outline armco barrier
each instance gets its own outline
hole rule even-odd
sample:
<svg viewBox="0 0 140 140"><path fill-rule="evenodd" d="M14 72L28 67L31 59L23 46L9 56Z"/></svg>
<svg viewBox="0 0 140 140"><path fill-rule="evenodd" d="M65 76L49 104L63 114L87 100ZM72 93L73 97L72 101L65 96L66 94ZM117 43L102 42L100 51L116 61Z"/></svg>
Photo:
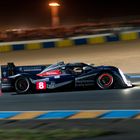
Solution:
<svg viewBox="0 0 140 140"><path fill-rule="evenodd" d="M56 119L140 119L140 110L109 110L111 111L105 110L89 110L85 111L81 110L77 111L78 110L69 110L63 111L59 110L61 111L26 111L22 112L18 111L10 112L0 112L0 119L3 120L27 120L31 119L36 120Z"/></svg>
<svg viewBox="0 0 140 140"><path fill-rule="evenodd" d="M66 39L52 39L44 40L26 41L13 42L5 43L0 43L0 53L5 52L12 51L29 50L35 50L43 48L47 48L62 47L78 46L83 45L90 45L99 44L107 42L125 41L131 40L135 40L139 38L140 38L140 32L138 31L132 32L132 31L130 32L123 32L119 34L115 34L107 33L109 34L92 35L87 36L73 37Z"/></svg>

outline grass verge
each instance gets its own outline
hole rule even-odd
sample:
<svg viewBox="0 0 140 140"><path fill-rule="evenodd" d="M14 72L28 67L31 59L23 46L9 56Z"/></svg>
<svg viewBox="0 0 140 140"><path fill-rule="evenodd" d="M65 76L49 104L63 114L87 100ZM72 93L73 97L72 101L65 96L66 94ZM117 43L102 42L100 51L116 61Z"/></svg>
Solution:
<svg viewBox="0 0 140 140"><path fill-rule="evenodd" d="M101 136L104 136L116 134L115 132L102 130L100 129L83 129L85 130L80 129L76 129L66 130L62 129L52 130L42 130L44 131L38 130L26 130L17 129L13 130L0 130L0 139L3 140L75 140L80 139L93 138Z"/></svg>

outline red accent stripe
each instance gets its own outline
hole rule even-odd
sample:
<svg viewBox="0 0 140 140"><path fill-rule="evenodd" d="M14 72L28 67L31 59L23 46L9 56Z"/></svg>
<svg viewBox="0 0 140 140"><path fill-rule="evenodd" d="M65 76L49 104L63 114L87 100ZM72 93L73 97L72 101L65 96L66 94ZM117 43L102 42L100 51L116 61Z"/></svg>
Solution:
<svg viewBox="0 0 140 140"><path fill-rule="evenodd" d="M50 75L54 76L52 75L58 75L62 74L60 70L52 70L54 71L49 71L38 74L36 75L42 77L48 76L52 76Z"/></svg>

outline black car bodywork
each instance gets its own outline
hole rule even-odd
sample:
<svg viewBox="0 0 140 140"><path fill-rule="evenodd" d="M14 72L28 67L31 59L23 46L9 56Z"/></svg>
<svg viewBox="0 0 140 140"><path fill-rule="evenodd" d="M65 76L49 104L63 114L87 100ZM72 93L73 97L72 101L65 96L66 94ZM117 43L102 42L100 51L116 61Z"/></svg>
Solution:
<svg viewBox="0 0 140 140"><path fill-rule="evenodd" d="M7 66L3 66L1 71L2 75L2 90L4 91L8 90L10 91L14 91L18 93L30 93L36 91L41 91L46 92L51 90L76 89L91 88L100 89L121 88L131 87L132 85L128 78L124 75L122 71L116 67L112 66L95 66L83 63L69 63L65 64L64 62L59 62L59 63L47 66L43 65L37 66L14 66L14 64L10 62Z"/></svg>

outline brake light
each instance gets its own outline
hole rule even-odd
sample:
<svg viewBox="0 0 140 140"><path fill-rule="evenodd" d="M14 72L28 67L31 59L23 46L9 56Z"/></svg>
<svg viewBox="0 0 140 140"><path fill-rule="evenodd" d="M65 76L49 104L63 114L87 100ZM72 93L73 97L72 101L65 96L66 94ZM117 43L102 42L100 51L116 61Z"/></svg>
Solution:
<svg viewBox="0 0 140 140"><path fill-rule="evenodd" d="M7 82L8 80L8 78L2 78L3 83L4 82Z"/></svg>
<svg viewBox="0 0 140 140"><path fill-rule="evenodd" d="M60 75L61 73L61 71L59 70L51 70L53 71L49 71L37 74L37 76L43 77L56 75Z"/></svg>

